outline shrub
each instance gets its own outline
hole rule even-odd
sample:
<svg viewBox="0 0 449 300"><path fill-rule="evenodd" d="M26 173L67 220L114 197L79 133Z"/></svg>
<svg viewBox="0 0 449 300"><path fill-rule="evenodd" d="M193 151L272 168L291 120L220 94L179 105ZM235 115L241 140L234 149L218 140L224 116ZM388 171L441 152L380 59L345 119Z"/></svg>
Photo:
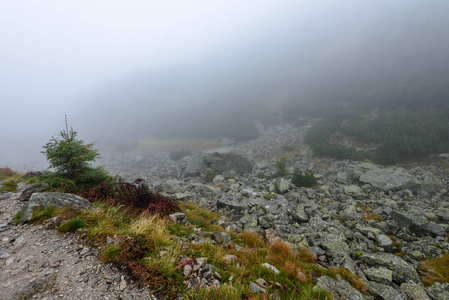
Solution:
<svg viewBox="0 0 449 300"><path fill-rule="evenodd" d="M310 187L314 186L317 182L317 181L312 170L308 169L307 169L305 174L301 173L303 172L297 168L295 168L295 169L292 176L292 181L290 181L298 187Z"/></svg>
<svg viewBox="0 0 449 300"><path fill-rule="evenodd" d="M93 148L93 143L85 144L83 140L77 139L77 132L72 128L68 129L66 119L66 130L61 131L58 137L52 137L50 141L42 148L46 149L41 153L45 154L51 168L55 168L55 174L47 176L48 183L56 187L67 188L76 190L97 185L107 179L108 175L103 167L92 168L89 163L95 161L99 156L97 150Z"/></svg>

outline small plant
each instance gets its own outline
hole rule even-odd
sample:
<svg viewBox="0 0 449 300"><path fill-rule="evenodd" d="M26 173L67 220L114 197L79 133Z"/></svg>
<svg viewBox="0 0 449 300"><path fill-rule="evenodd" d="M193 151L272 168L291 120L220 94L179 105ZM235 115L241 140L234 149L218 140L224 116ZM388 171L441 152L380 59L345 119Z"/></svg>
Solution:
<svg viewBox="0 0 449 300"><path fill-rule="evenodd" d="M276 175L281 177L287 175L288 173L286 168L286 164L287 156L283 156L277 160L275 164L276 170Z"/></svg>
<svg viewBox="0 0 449 300"><path fill-rule="evenodd" d="M58 229L59 231L64 233L69 232L73 232L80 228L82 228L86 226L87 225L86 221L78 217L76 217L67 221L60 225Z"/></svg>
<svg viewBox="0 0 449 300"><path fill-rule="evenodd" d="M111 261L121 254L122 249L120 245L116 244L111 244L113 245L108 246L103 252L100 257L101 260L105 262L109 262Z"/></svg>
<svg viewBox="0 0 449 300"><path fill-rule="evenodd" d="M19 211L14 215L13 220L14 225L18 225L20 221L21 213L21 211Z"/></svg>
<svg viewBox="0 0 449 300"><path fill-rule="evenodd" d="M209 218L209 215L206 213L208 212L202 211L198 214L201 216L205 218Z"/></svg>
<svg viewBox="0 0 449 300"><path fill-rule="evenodd" d="M298 169L300 168L295 168L294 173L293 171L292 181L290 181L298 187L310 187L314 186L317 182L317 181L312 170L311 169L307 169L305 174L303 174L301 170Z"/></svg>

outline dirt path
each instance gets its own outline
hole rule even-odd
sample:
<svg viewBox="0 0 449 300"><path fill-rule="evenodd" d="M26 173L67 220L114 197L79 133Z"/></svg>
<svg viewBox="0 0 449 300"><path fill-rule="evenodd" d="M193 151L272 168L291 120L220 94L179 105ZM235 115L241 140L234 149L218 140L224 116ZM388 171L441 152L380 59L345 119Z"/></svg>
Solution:
<svg viewBox="0 0 449 300"><path fill-rule="evenodd" d="M15 226L10 222L15 214L24 205L18 201L19 193L0 196L0 300L19 299L139 299L154 299L146 288L141 289L121 271L112 266L104 264L98 260L96 250L81 244L73 234L59 234L55 229L46 229L43 225L33 226L29 225Z"/></svg>

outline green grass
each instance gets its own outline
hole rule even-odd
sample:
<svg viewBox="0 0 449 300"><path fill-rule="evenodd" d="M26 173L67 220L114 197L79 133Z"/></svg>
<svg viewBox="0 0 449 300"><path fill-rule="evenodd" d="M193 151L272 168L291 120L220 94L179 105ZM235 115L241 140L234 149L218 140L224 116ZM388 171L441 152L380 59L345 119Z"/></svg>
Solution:
<svg viewBox="0 0 449 300"><path fill-rule="evenodd" d="M59 226L58 230L63 233L70 232L74 232L78 229L85 227L87 225L86 221L78 217L75 217L63 223Z"/></svg>
<svg viewBox="0 0 449 300"><path fill-rule="evenodd" d="M105 262L109 262L113 260L121 254L122 248L121 246L116 244L111 244L113 245L108 246L102 253L100 257L101 260Z"/></svg>
<svg viewBox="0 0 449 300"><path fill-rule="evenodd" d="M14 225L18 225L20 221L21 215L21 211L19 211L14 215L13 220Z"/></svg>
<svg viewBox="0 0 449 300"><path fill-rule="evenodd" d="M41 223L48 219L52 218L56 216L57 216L57 208L54 206L48 206L44 208L42 207L40 207L36 208L32 213L32 218L31 220L32 222Z"/></svg>

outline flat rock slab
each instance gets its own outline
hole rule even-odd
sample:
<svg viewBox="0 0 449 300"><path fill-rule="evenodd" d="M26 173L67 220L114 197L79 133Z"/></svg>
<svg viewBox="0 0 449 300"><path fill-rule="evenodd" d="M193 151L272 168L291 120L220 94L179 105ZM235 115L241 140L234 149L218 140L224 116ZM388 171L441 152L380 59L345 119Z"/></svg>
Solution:
<svg viewBox="0 0 449 300"><path fill-rule="evenodd" d="M22 224L31 221L32 217L32 211L36 208L41 206L44 208L50 206L54 206L60 208L67 207L69 206L79 210L89 209L93 208L92 204L87 200L83 198L76 195L65 193L34 193L26 204L21 210L20 223Z"/></svg>
<svg viewBox="0 0 449 300"><path fill-rule="evenodd" d="M390 190L397 190L408 187L410 185L416 184L416 180L407 172L400 168L384 168L386 169L373 168L368 171L360 176L359 179L362 183L367 183L371 185L375 188L386 192Z"/></svg>

